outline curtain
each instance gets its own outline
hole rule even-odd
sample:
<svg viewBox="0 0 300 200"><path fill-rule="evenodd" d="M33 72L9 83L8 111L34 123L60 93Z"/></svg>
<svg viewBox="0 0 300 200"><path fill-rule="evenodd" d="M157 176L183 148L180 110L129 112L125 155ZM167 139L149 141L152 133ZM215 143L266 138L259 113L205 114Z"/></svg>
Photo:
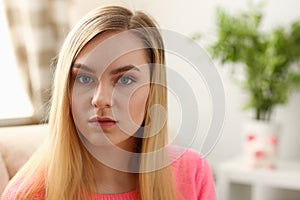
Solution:
<svg viewBox="0 0 300 200"><path fill-rule="evenodd" d="M25 89L31 101L34 108L34 119L38 121L44 118L47 111L48 103L51 96L52 73L53 73L51 64L56 56L64 38L69 30L70 26L70 15L72 7L71 0L3 0L5 12L7 16L8 24L15 54L15 56Z"/></svg>

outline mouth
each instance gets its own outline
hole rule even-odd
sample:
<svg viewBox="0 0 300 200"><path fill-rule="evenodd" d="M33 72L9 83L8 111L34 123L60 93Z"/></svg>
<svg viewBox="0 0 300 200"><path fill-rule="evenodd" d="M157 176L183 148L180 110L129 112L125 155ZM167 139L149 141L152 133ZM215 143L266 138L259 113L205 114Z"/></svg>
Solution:
<svg viewBox="0 0 300 200"><path fill-rule="evenodd" d="M115 124L116 126L117 121L111 118L107 117L103 117L97 116L98 117L94 117L89 120L89 123L94 126L99 126L104 129L110 128L114 126Z"/></svg>

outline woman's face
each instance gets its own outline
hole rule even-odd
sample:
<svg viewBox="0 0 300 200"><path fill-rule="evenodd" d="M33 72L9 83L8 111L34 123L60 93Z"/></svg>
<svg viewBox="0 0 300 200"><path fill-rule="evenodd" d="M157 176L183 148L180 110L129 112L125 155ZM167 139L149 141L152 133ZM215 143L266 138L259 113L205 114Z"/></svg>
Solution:
<svg viewBox="0 0 300 200"><path fill-rule="evenodd" d="M123 32L105 32L93 38L81 51L72 66L71 89L71 108L74 121L78 130L85 138L89 143L99 146L116 145L122 148L133 150L135 140L133 136L142 124L145 114L145 110L150 88L150 76L149 57L141 40L132 34L123 34Z"/></svg>

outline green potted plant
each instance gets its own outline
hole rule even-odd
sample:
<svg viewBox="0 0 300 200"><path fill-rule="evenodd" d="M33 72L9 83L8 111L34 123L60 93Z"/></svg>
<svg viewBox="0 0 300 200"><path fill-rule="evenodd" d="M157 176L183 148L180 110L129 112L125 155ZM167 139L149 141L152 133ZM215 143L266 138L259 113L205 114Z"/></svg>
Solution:
<svg viewBox="0 0 300 200"><path fill-rule="evenodd" d="M242 12L234 16L221 9L218 9L217 16L217 24L218 36L216 41L211 45L209 49L213 58L219 58L222 64L226 64L232 67L233 76L242 71L242 80L236 80L249 95L249 100L244 107L247 109L252 109L255 114L254 119L251 124L246 126L245 132L247 151L253 166L266 165L271 168L274 167L275 154L277 141L277 136L273 136L278 129L273 126L269 127L272 122L272 114L274 110L278 105L287 103L291 92L299 89L300 83L300 68L298 63L300 56L300 21L293 22L289 27L279 26L267 32L261 31L261 25L263 16L261 7L253 7L248 11ZM266 140L271 141L273 147L268 146L265 142ZM267 156L268 153L266 149L270 150L272 156ZM262 136L262 132L267 132L268 136ZM259 151L256 149L260 149L261 154L252 151ZM255 146L264 146L259 148ZM257 143L258 139L262 140Z"/></svg>

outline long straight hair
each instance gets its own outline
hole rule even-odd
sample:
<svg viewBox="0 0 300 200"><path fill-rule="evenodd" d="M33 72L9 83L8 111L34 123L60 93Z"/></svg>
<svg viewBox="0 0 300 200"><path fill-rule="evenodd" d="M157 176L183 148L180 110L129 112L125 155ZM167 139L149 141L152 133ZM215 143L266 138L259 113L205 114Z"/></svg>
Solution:
<svg viewBox="0 0 300 200"><path fill-rule="evenodd" d="M64 43L59 54L55 74L53 93L49 118L49 127L50 133L49 137L39 150L24 166L17 174L9 184L4 193L4 195L11 186L20 183L21 184L16 195L16 199L31 199L38 193L44 196L46 200L61 199L59 200L82 199L88 199L90 194L95 190L95 185L93 177L93 167L90 155L82 143L76 131L71 112L70 103L70 82L70 75L71 67L82 48L92 39L97 35L107 31L117 30L115 31L138 30L137 35L146 45L148 54L151 61L151 76L150 93L147 102L144 123L147 128L144 129L140 150L142 155L140 162L140 167L138 192L140 200L164 199L175 199L176 193L174 180L171 165L156 170L148 171L150 165L156 162L158 167L168 160L168 154L166 150L160 155L153 154L147 156L149 152L155 152L166 147L168 142L167 127L167 123L161 128L159 128L159 133L154 134L164 117L153 105L161 105L167 112L167 98L166 77L165 58L163 42L156 22L147 15L142 12L133 12L124 7L116 6L109 6L107 7L97 8L90 12L71 30ZM151 108L151 120L149 112Z"/></svg>

